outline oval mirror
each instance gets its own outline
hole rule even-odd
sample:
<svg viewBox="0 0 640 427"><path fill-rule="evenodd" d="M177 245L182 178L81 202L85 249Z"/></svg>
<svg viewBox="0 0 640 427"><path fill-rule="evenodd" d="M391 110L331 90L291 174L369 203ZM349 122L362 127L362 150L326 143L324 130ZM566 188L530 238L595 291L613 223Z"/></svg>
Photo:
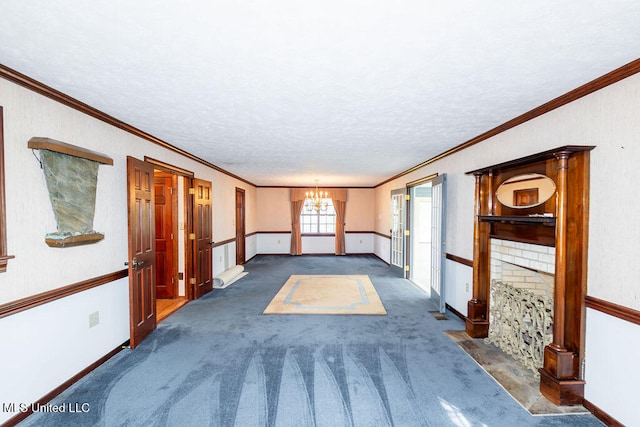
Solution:
<svg viewBox="0 0 640 427"><path fill-rule="evenodd" d="M552 179L542 174L524 174L509 178L501 184L496 191L496 198L504 205L512 208L521 209L537 206L546 202L556 192L556 185Z"/></svg>

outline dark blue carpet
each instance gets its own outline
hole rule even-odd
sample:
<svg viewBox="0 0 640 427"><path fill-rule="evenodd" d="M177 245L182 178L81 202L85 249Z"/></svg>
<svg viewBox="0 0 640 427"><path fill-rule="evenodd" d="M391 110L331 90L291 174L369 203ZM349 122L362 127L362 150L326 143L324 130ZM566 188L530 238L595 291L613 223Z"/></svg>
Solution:
<svg viewBox="0 0 640 427"><path fill-rule="evenodd" d="M55 399L52 403L70 402L89 403L91 410L86 413L36 413L20 425L81 426L458 426L600 426L599 421L591 415L531 416L468 356L441 331L448 329L464 329L464 323L453 315L446 320L437 321L428 311L435 309L422 292L408 281L393 277L384 263L372 256L258 256L245 265L248 275L226 289L216 290L197 301L191 302L160 324L157 330L136 349L122 351ZM263 310L291 274L368 274L388 312L387 316L295 315L262 315Z"/></svg>

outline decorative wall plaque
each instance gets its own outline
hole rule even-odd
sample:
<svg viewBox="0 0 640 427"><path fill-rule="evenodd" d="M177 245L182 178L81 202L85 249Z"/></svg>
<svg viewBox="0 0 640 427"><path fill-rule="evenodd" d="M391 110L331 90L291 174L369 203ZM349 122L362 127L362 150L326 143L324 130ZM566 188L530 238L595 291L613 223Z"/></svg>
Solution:
<svg viewBox="0 0 640 427"><path fill-rule="evenodd" d="M100 164L113 165L113 160L107 156L62 142L46 138L34 137L29 140L28 148L40 150L40 159L46 182L52 207L57 225L57 231L49 233L45 236L45 241L49 246L58 248L94 243L104 239L104 233L96 232L93 228L95 209L98 169Z"/></svg>

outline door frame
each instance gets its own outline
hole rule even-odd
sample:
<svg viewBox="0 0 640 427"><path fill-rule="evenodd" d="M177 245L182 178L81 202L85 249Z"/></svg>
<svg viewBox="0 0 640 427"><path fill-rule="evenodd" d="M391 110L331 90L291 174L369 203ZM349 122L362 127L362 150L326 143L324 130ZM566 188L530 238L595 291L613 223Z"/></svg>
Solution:
<svg viewBox="0 0 640 427"><path fill-rule="evenodd" d="M243 265L246 261L246 222L245 218L246 208L245 204L246 200L245 195L245 190L236 186L235 191L235 200L236 206L235 210L236 234L236 265ZM240 202L238 201L240 196Z"/></svg>
<svg viewBox="0 0 640 427"><path fill-rule="evenodd" d="M180 297L189 301L196 298L193 291L189 278L194 277L194 265L193 246L190 242L189 238L193 230L193 205L194 201L189 189L193 187L194 172L147 156L145 156L144 161L153 165L155 169L173 174L182 179L182 190L183 222L178 225L178 234L182 228L184 247L184 260L182 278L180 278L180 266L178 261L176 267L178 270L178 287L181 280L183 281L184 289L184 296ZM178 204L176 212L181 208ZM177 193L176 199L180 196ZM179 252L177 246L175 250Z"/></svg>
<svg viewBox="0 0 640 427"><path fill-rule="evenodd" d="M416 188L432 181L438 177L438 173L434 173L423 178L410 182L406 184L406 192L409 196L407 201L406 210L406 223L405 227L409 234L405 247L407 263L406 263L409 267L406 278L410 280L415 270L414 259L413 253L415 248L416 241L413 239L417 238L416 225L417 221L412 214L415 207L415 190ZM431 257L431 246L432 242L429 248L429 257ZM431 271L429 270L428 274L431 275ZM432 215L431 211L428 215Z"/></svg>
<svg viewBox="0 0 640 427"><path fill-rule="evenodd" d="M391 209L390 216L390 255L389 264L391 272L400 277L406 278L406 243L407 239L405 238L407 201L406 198L406 187L403 188L392 190L390 196L390 205ZM396 216L394 212L394 198L398 198L401 203L401 210L397 218L400 218L400 230L395 230L397 223L394 219ZM400 260L395 259L394 248L396 252L400 249ZM401 241L397 243L396 239L401 239ZM396 264L396 260L400 265Z"/></svg>

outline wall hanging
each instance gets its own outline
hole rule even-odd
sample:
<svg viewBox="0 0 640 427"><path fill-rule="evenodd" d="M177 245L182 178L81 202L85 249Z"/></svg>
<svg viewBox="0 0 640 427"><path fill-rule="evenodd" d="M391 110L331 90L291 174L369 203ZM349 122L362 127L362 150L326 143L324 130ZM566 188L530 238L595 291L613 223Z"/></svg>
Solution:
<svg viewBox="0 0 640 427"><path fill-rule="evenodd" d="M104 233L93 231L98 171L99 164L113 165L113 160L108 156L66 143L43 137L32 137L28 143L28 147L34 150L40 150L40 165L44 172L47 187L57 226L57 231L49 233L45 236L45 242L51 247L60 248L88 244L98 242L104 238Z"/></svg>

